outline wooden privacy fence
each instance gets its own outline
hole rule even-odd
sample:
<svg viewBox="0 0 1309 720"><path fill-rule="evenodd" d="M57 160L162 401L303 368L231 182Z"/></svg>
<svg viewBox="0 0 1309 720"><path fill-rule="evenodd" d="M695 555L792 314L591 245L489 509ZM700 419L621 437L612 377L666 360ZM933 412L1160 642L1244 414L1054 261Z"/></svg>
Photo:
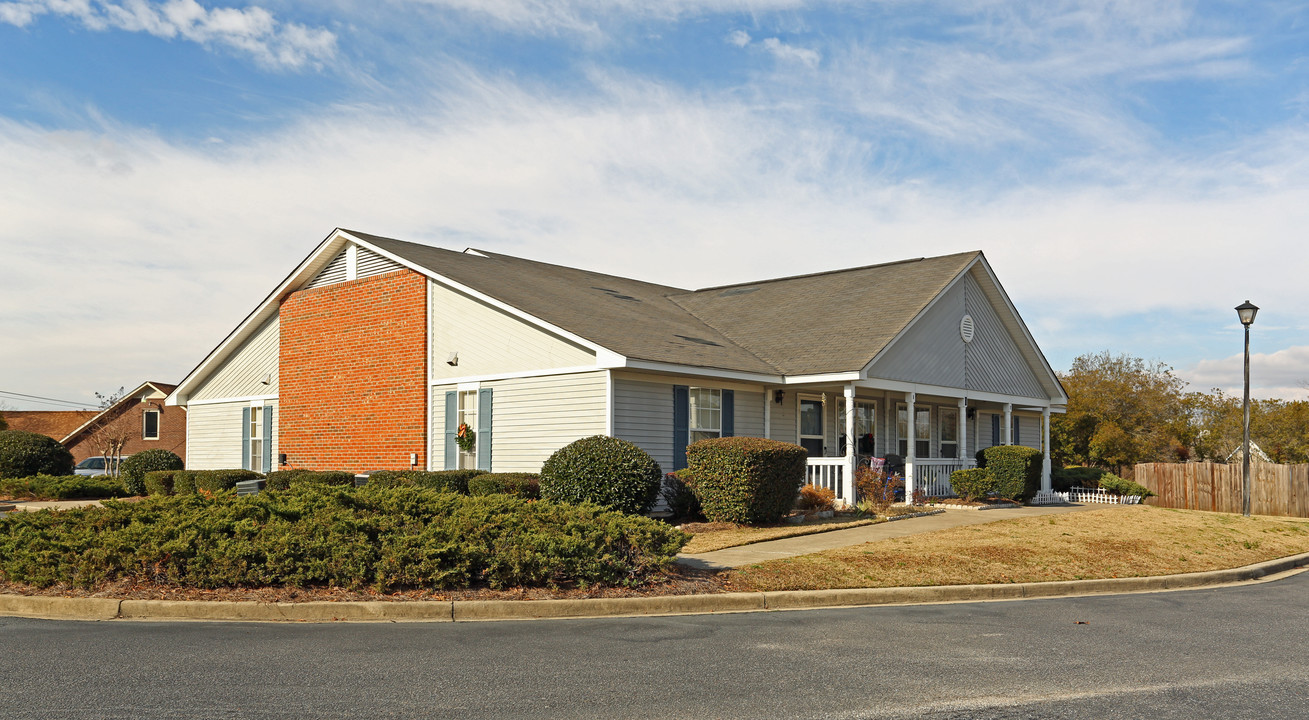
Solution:
<svg viewBox="0 0 1309 720"><path fill-rule="evenodd" d="M1154 492L1157 496L1147 499L1145 503L1162 507L1237 513L1242 513L1243 468L1241 464L1224 464L1205 462L1181 464L1152 463L1135 465L1135 481ZM1309 465L1284 465L1256 462L1251 464L1251 514L1309 518Z"/></svg>

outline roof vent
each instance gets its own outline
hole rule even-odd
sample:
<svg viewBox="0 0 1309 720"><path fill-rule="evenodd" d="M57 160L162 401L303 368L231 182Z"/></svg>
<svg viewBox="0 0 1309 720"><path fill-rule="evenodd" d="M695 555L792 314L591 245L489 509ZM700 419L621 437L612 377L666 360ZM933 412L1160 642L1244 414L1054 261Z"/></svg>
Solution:
<svg viewBox="0 0 1309 720"><path fill-rule="evenodd" d="M706 339L688 336L678 334L674 336L690 342L704 345L718 347L723 347L718 343Z"/></svg>
<svg viewBox="0 0 1309 720"><path fill-rule="evenodd" d="M974 337L975 330L974 321L971 315L965 314L962 318L960 324L960 333L961 337L965 343L971 343Z"/></svg>
<svg viewBox="0 0 1309 720"><path fill-rule="evenodd" d="M640 302L638 298L629 295L623 294L616 290L595 286L591 286L592 288L603 292L616 299L629 301Z"/></svg>
<svg viewBox="0 0 1309 720"><path fill-rule="evenodd" d="M757 291L758 287L746 287L744 288L734 288L726 290L720 293L718 297L728 297L747 294Z"/></svg>

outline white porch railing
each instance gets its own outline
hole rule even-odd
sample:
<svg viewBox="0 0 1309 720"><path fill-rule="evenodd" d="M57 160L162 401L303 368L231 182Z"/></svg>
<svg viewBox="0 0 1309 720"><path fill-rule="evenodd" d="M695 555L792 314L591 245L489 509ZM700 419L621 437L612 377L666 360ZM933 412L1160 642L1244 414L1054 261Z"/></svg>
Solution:
<svg viewBox="0 0 1309 720"><path fill-rule="evenodd" d="M951 458L932 458L930 459L914 459L912 467L912 486L915 491L921 491L925 497L951 497L955 495L950 480L951 474L957 470L975 467L974 461Z"/></svg>
<svg viewBox="0 0 1309 720"><path fill-rule="evenodd" d="M850 499L844 497L844 477L846 469L846 457L809 457L806 462L806 483L831 490L834 494L837 500L849 503Z"/></svg>

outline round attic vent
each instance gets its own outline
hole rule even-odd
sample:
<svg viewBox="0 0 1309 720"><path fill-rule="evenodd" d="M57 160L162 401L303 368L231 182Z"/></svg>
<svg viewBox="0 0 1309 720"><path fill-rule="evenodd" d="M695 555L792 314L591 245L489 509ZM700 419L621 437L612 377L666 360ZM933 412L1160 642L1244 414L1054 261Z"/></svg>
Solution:
<svg viewBox="0 0 1309 720"><path fill-rule="evenodd" d="M971 315L965 314L961 320L960 325L960 335L965 343L970 343L974 337L974 321Z"/></svg>

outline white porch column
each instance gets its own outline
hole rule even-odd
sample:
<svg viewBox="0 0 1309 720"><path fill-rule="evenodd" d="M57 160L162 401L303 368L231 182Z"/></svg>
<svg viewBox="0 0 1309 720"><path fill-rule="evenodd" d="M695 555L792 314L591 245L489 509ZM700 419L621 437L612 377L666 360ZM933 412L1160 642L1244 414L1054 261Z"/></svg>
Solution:
<svg viewBox="0 0 1309 720"><path fill-rule="evenodd" d="M1042 441L1043 452L1042 469L1041 490L1044 494L1052 491L1052 469L1050 445L1050 430L1051 412L1049 407L1045 407L1042 412L1043 442Z"/></svg>
<svg viewBox="0 0 1309 720"><path fill-rule="evenodd" d="M847 505L853 506L856 500L855 495L856 452L855 439L855 397L856 389L854 383L848 383L844 386L845 416L845 471L843 475L843 497Z"/></svg>
<svg viewBox="0 0 1309 720"><path fill-rule="evenodd" d="M1003 416L1004 416L1002 432L1003 445L1012 445L1014 440L1012 436L1012 403L1005 403L1003 406Z"/></svg>
<svg viewBox="0 0 1309 720"><path fill-rule="evenodd" d="M912 504L914 487L914 469L916 438L915 439L916 425L915 405L916 399L916 393L910 392L905 395L907 410L907 444L904 465L905 500L906 504Z"/></svg>
<svg viewBox="0 0 1309 720"><path fill-rule="evenodd" d="M958 421L959 429L958 434L959 460L966 466L969 458L971 457L968 452L967 413L967 398L959 398L958 403L959 412Z"/></svg>
<svg viewBox="0 0 1309 720"><path fill-rule="evenodd" d="M765 385L764 390L764 439L771 439L771 406L773 403L773 390Z"/></svg>

